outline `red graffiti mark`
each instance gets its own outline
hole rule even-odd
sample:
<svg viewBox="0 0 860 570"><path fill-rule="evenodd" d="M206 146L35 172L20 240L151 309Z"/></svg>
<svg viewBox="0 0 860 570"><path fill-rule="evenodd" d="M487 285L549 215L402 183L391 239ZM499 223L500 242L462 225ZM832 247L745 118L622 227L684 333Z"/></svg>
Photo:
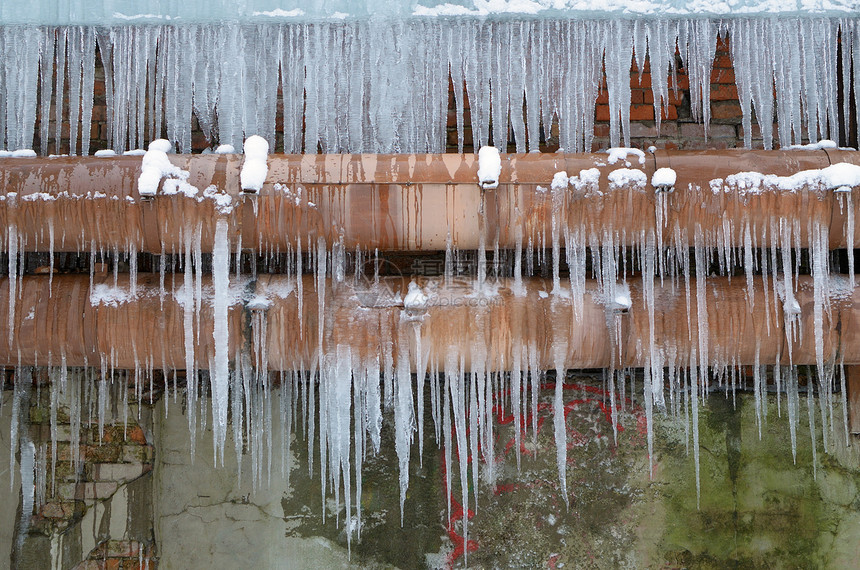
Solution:
<svg viewBox="0 0 860 570"><path fill-rule="evenodd" d="M452 567L455 562L467 552L475 552L478 548L478 543L472 539L465 541L463 535L459 534L456 528L455 524L463 519L464 513L463 505L454 496L452 491L450 498L451 510L447 524L446 529L449 538L454 546L453 551L448 555L447 562L448 567ZM447 479L448 475L444 458L440 460L442 476L442 484L443 488L447 488ZM475 514L473 510L467 509L465 513L467 520L471 520Z"/></svg>
<svg viewBox="0 0 860 570"><path fill-rule="evenodd" d="M574 390L594 395L596 397L577 398L566 402L563 409L566 421L570 412L579 406L588 405L596 406L601 412L606 422L612 425L613 409L621 405L634 412L642 412L629 398L622 399L618 393L614 394L614 402L606 403L613 395L599 387L575 383L564 383L562 387L564 391ZM467 552L476 552L479 547L477 541L470 539L466 541L456 528L455 523L463 519L463 507L452 493L450 499L451 511L446 530L455 548L448 556L447 563L450 568ZM584 434L568 426L567 431L567 449L582 446L602 436L598 433ZM527 433L534 420L532 412L529 411L520 418L520 454L530 456L537 452L530 450L525 445ZM550 485L545 481L535 481L528 483L497 484L492 491L497 496L524 488L532 488ZM515 421L514 413L506 410L504 405L498 403L491 408L498 425L508 425ZM538 416L534 436L540 433L548 414L553 413L553 404L543 402L537 405ZM637 414L637 431L640 436L646 435L646 420L643 415ZM512 437L505 445L502 452L503 456L507 456L516 445L516 437ZM548 568L555 569L561 554L552 554L546 563ZM447 488L447 472L443 458L442 462L443 488ZM556 383L541 384L541 391L555 390ZM475 513L469 508L466 512L466 521L471 520ZM618 432L626 431L618 421L615 426ZM497 396L499 402L502 396L509 396L509 389ZM468 462L472 462L470 453Z"/></svg>

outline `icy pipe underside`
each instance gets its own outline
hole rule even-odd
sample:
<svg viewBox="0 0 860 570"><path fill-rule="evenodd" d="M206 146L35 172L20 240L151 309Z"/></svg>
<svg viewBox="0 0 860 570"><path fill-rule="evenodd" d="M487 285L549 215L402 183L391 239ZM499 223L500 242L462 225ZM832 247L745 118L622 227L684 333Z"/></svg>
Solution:
<svg viewBox="0 0 860 570"><path fill-rule="evenodd" d="M465 365L493 372L511 371L521 351L535 349L530 365L540 369L643 368L656 358L666 366L684 366L701 343L708 347L706 360L712 367L774 364L807 365L816 363L813 278L799 277L794 295L800 313L788 310L781 290L765 302L764 280L757 278L749 289L743 279L709 278L705 285L691 278L689 298L682 279L653 284L653 340L647 295L641 279L633 279L612 299L593 279L586 282L582 307L576 309L568 288L552 294L552 280L525 278L520 287L511 279L488 281L482 291L472 279L425 278L413 280L428 296L423 308L404 303L409 283L402 278L324 280L325 312L320 316L316 276L304 276L301 288L292 276L262 275L233 279L229 289L226 345L231 362L241 353L266 354L265 368L275 371L310 370L316 359L347 347L358 363L374 359L386 351L396 362L403 354L415 373L416 343L420 337L422 365L442 367L452 353ZM168 276L164 284L158 274L139 274L134 286L126 275L97 274L92 280L86 275L31 276L20 280L10 343L0 343L0 366L37 365L98 366L134 370L208 369L216 357L213 279L203 277L199 310L181 275ZM845 276L831 276L826 294L830 306L822 323L823 361L860 364L860 291ZM0 280L0 322L8 322L9 280ZM193 330L185 331L186 311L194 312ZM198 338L190 354L186 353L186 334ZM698 301L703 303L706 321L699 321ZM750 293L761 301L751 304ZM627 299L620 307L619 294Z"/></svg>
<svg viewBox="0 0 860 570"><path fill-rule="evenodd" d="M851 10L843 17L571 19L392 18L292 23L145 24L106 26L58 26L0 25L0 150L34 148L37 118L41 154L58 151L64 139L71 140L71 153L90 154L96 76L104 73L108 147L118 151L144 147L148 141L163 137L176 142L183 153L191 150L192 116L212 145L229 144L240 150L246 137L258 133L280 152L340 153L443 152L446 144L449 85L453 85L459 148L463 149L468 129L475 149L487 144L504 147L512 140L518 152L537 151L541 137L557 124L559 147L569 152L591 151L596 103L605 70L609 109L611 146L630 145L630 67L634 61L641 77L647 59L658 129L680 61L688 76L692 118L710 124L711 70L719 34L729 35L746 145L751 146L753 113L759 124L764 147L839 138L840 124L847 124L860 105L860 21ZM275 121L282 107L282 125Z"/></svg>

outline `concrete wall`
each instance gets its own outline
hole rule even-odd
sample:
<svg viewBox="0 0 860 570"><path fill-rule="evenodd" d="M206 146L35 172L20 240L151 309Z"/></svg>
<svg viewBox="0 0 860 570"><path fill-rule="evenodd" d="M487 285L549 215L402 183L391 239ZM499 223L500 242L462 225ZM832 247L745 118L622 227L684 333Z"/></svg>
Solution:
<svg viewBox="0 0 860 570"><path fill-rule="evenodd" d="M558 487L550 407L542 407L544 419L535 447L528 433L518 472L509 424L499 426L496 453L497 485L481 484L477 508L471 503L467 548L460 514L447 521L443 456L428 436L423 465L414 464L402 529L399 524L396 460L390 435L385 433L381 457L368 457L364 473L362 538L353 535L351 564L362 567L439 567L453 563L472 567L651 567L802 567L847 568L860 558L860 441L853 437L851 446L834 436L830 455L822 450L820 417L815 472L805 402L800 407L796 465L792 460L784 396L778 418L775 396L770 396L769 413L759 440L752 395L738 395L735 409L722 393L711 395L702 409L700 423L701 501L697 509L691 432L681 418L656 417L653 469L649 477L644 411L633 403L620 418L617 447L600 396L565 390L570 410L567 418L569 507L565 506ZM293 468L289 485L280 472L277 451L270 486L252 490L249 455L242 456L243 482L237 482L235 454L229 441L223 469L213 467L210 431L200 436L196 458L191 462L187 421L180 407L172 403L168 414L156 423L156 536L161 567L337 568L349 566L342 510L327 498L327 521L322 521L318 460L313 478L307 475L306 444L299 433L293 444ZM460 497L457 465L452 466L454 511ZM550 392L541 402L551 403ZM334 518L340 512L340 528Z"/></svg>
<svg viewBox="0 0 860 570"><path fill-rule="evenodd" d="M496 428L495 485L481 479L477 505L470 494L468 536L464 533L456 456L449 474L427 418L423 456L419 460L416 440L410 467L410 484L401 525L396 460L390 428L384 429L380 456L368 454L363 472L362 529L347 546L343 508L331 497L321 500L319 459L311 476L307 467L307 443L301 431L293 435L290 478L281 472L281 440L274 437L271 480L255 488L247 442L241 453L242 480L229 436L222 466L213 464L211 429L199 431L194 459L182 399L169 396L142 410L143 437L155 455L153 473L119 481L106 496L77 499L74 513L65 519L45 517L50 502L35 515L25 542L26 568L69 568L88 557L80 568L132 567L144 551L150 568L408 568L456 566L489 567L765 567L850 568L860 559L860 440L853 435L847 447L838 422L826 454L821 441L821 411L815 399L816 455L813 459L805 397L799 405L796 464L792 458L785 398L778 418L776 396L768 395L768 411L759 440L754 398L740 393L735 404L721 392L708 397L699 413L701 497L697 508L691 427L680 417L655 416L654 451L650 471L644 413L634 400L619 417L617 446L602 392L579 390L576 381L599 387L598 376L569 377L564 393L568 442L568 507L559 489L552 429L552 390L542 391L540 429L534 441L530 430L523 439L521 466L517 469L512 423L506 420ZM84 440L89 452L79 489L147 463L144 456L113 457L114 447L130 448L129 441L96 443ZM10 492L6 460L0 462L0 568L9 567L19 495L17 486ZM0 445L8 449L10 393L6 391L0 423ZM452 480L452 520L447 517L446 477ZM277 413L273 414L273 433L281 433ZM35 400L30 422L41 417ZM45 432L36 422L30 433ZM835 406L834 417L841 420L841 407ZM276 390L272 409L280 407Z"/></svg>
<svg viewBox="0 0 860 570"><path fill-rule="evenodd" d="M211 427L198 433L196 454L192 457L187 418L179 404L171 402L167 412L158 414L155 431L157 454L155 470L156 483L155 487L156 539L159 545L159 565L163 568L192 568L227 569L244 568L340 568L349 566L345 549L321 537L308 539L288 536L292 522L285 515L282 504L293 492L281 470L279 452L272 466L271 481L254 491L250 454L241 455L242 479L240 484L233 439L229 436L223 465L215 466ZM275 449L280 449L281 439L275 438Z"/></svg>
<svg viewBox="0 0 860 570"><path fill-rule="evenodd" d="M11 430L12 391L0 391L0 569L10 567L15 538L15 527L20 496L20 480L18 463L14 461L10 472Z"/></svg>

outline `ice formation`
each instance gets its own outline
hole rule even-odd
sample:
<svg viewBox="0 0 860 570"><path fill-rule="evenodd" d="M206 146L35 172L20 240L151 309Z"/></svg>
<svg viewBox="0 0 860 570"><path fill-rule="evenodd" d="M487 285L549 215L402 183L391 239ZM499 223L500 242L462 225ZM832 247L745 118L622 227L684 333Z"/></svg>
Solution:
<svg viewBox="0 0 860 570"><path fill-rule="evenodd" d="M834 305L853 294L853 279L830 274L829 254L832 209L853 196L834 189L860 187L860 168L841 163L784 177L742 172L678 191L653 195L657 223L642 230L608 227L596 216L597 200L631 193L650 196L644 171L634 168L583 169L575 176L556 171L548 188L533 191L540 205L551 209L546 228L518 223L516 257L510 281L488 272L490 252L499 260L498 246L479 245L478 263L459 302L470 309L470 321L445 323L447 332L440 336L438 308L451 306L458 252L451 246L442 276L417 278L394 289L374 268L375 251L347 252L342 244L297 228L285 253L261 241L257 255L264 264L287 256L279 275L244 275L233 271L232 256L242 245L231 228L232 197L211 186L202 191L180 178L165 180L163 193L185 200L212 201L216 217L211 260L204 269L203 221L185 219L181 247L169 253L182 260L183 273L172 275L162 262L158 289L138 288L133 264L127 278L91 284L89 302L102 310L117 309L155 295L164 306L174 302L182 320L183 365L190 380L185 384L189 430L195 443L210 417L214 453L219 463L230 444L251 451L254 484L264 484L271 465L272 416L282 412L281 430L305 429L312 473L319 477L325 494L346 507L346 526L360 533L361 469L363 456L379 451L384 411L392 414L401 498L405 501L416 438L423 445L427 409L437 441L443 446L449 485L465 505L473 503L482 482L496 478L494 423L502 412L516 418L518 445L537 432L537 405L552 405L560 491L566 499L575 489L567 473L564 380L584 320L598 307L611 344L609 412L615 424L628 394L643 404L649 452L653 452L655 413L676 415L688 427L692 457L698 473L698 417L709 393L747 388L754 393L759 427L769 414L768 390L776 383L778 412L788 414L791 440L796 446L800 399L805 389L810 402L810 435L826 452L847 429L837 409L840 371L824 332ZM69 408L76 426L85 412L93 409L103 430L116 354L104 354L99 368L70 370L53 360L48 374L64 388L52 396L52 407L63 398L78 398ZM786 338L788 351L767 362L758 343L752 352L724 330L747 322L724 322L712 290L720 276L736 271L743 277L747 313L758 315L757 343ZM695 205L716 194L728 212L742 212L715 223L668 227L667 200L686 200ZM23 242L13 224L4 233L8 265L10 344L19 318ZM309 213L317 197L294 185L278 184L253 200L263 202L278 200ZM807 211L773 208L754 225L742 216L748 200L797 200ZM804 346L817 366L806 388L800 386L792 347ZM136 355L134 383L153 382L158 357ZM4 209L42 201L61 202L69 197L37 194L3 196ZM531 279L541 255L552 268L553 289L537 290ZM533 321L537 312L559 317L550 339L535 336ZM640 346L625 347L623 331L634 314L642 333ZM231 349L237 313L246 314L248 342ZM669 297L687 313L668 328L661 315ZM29 368L15 371L16 402L23 402ZM266 394L280 388L290 412L274 410ZM635 374L623 361L630 350L639 356L643 374ZM801 244L808 250L809 277L800 273ZM677 184L677 178L664 171L651 182ZM741 373L742 358L754 361L751 379ZM355 306L348 311L349 327L339 327L347 300ZM166 160L164 142L147 151ZM73 383L93 383L94 388L71 393ZM28 444L15 435L12 452ZM853 217L843 229L853 238ZM211 416L200 407L211 401Z"/></svg>
<svg viewBox="0 0 860 570"><path fill-rule="evenodd" d="M592 150L595 109L605 69L612 146L630 145L630 71L649 62L657 127L676 72L676 48L689 78L692 116L709 124L711 70L718 35L728 35L744 122L745 143L750 146L752 117L757 116L765 148L838 138L839 114L847 116L858 106L860 75L860 22L850 10L836 18L823 10L800 18L685 18L683 9L644 19L569 19L500 17L312 19L245 25L186 18L142 23L123 21L109 28L102 25L0 25L0 150L32 148L37 133L42 154L59 147L65 135L51 125L70 124L71 154L89 154L96 67L104 69L109 147L120 153L166 134L181 153L191 151L192 116L210 142L240 148L247 134L260 134L274 151L342 153L441 152L445 149L449 84L453 84L459 145L462 150L469 125L475 147L491 145L504 149L511 141L518 152L537 151L543 131L557 128L560 147L569 152ZM275 126L277 109L283 108L283 125ZM470 126L465 119L465 98L469 101ZM10 13L1 22L14 22Z"/></svg>
<svg viewBox="0 0 860 570"><path fill-rule="evenodd" d="M575 332L596 299L612 345L609 410L614 419L634 385L646 411L648 448L652 453L655 411L686 418L698 482L698 413L710 391L738 389L741 346L713 343L710 333L725 325L709 305L715 278L741 267L749 311L765 311L767 326L759 338L812 339L816 374L807 385L810 435L827 450L837 433L834 394L838 372L823 332L834 302L854 288L829 272L830 209L824 198L848 202L847 240L855 240L851 191L860 185L860 167L842 163L785 177L744 171L686 191L699 198L708 193L736 206L778 195L802 195L807 211L775 211L758 225L730 215L708 228L669 226L666 191L655 198L654 227L630 228L603 225L581 199L646 191L645 154L628 146L631 62L650 61L656 117L667 100L677 47L691 82L692 113L708 125L711 64L718 34L729 34L747 137L753 114L761 119L765 147L836 137L840 112L848 116L860 97L860 23L849 13L843 18L581 20L440 18L352 19L254 25L158 22L145 25L0 26L0 148L32 148L38 113L42 154L59 147L63 134L49 125L70 118L73 153L88 154L97 51L105 73L110 146L115 153L142 155L139 195L152 197L163 180L163 193L184 200L211 201L216 231L205 238L203 220L186 219L179 249L165 253L181 259L182 275L169 281L161 261L158 299L180 310L189 430L194 443L211 417L215 458L222 459L229 441L253 455L253 481L261 485L271 464L272 414L282 414L281 430L306 429L310 472L320 477L323 494L345 504L347 536L361 529L361 465L365 454L379 452L384 412L392 414L401 502L405 501L415 438L423 446L424 410L429 408L437 441L443 446L449 493L459 491L464 512L483 481L495 478L493 418L508 406L517 424L517 452L530 431L535 438L545 369L556 370L551 398L560 490L568 501L573 483L567 476L563 383ZM453 83L459 146L465 145L465 99L470 103L471 133L480 149L478 182L497 187L502 163L495 147L507 148L510 130L516 151L538 150L541 129L557 124L561 147L568 151L591 150L596 99L604 66L611 114L608 185L597 168L557 173L535 199L551 213L547 229L517 222L510 325L503 355L493 351L492 302L504 287L488 271L488 251L501 255L484 227L475 270L460 301L476 308L474 322L458 323L467 340L449 332L448 344L430 343L428 315L447 298L438 294L454 282L460 254L449 243L442 277L394 291L362 261L376 258L377 251L347 252L343 243L310 231L291 234L286 252L265 243L242 244L227 219L237 203L216 186L200 190L170 160L171 140L180 152L190 151L192 117L221 153L230 153L247 138L241 186L261 191L269 148L291 152L440 152L445 149L449 79ZM69 371L59 354L50 363L53 407L66 397L75 427L90 409L103 429L115 354L102 354L96 368ZM768 373L775 381L796 443L801 389L790 341L786 353L764 363L756 345L751 387L760 427L768 414ZM8 344L13 346L25 249L13 216L2 237L8 260ZM106 310L138 299L135 248L128 246L128 285L90 284L90 303ZM286 256L287 273L266 290L261 276L233 275L231 257L251 247L264 263ZM642 307L644 371L641 380L623 366L623 318ZM548 360L529 329L529 305L537 303L570 321L552 340ZM664 287L683 300L687 322L672 323L687 336L685 343L663 343L659 331ZM361 339L335 326L341 291L351 291L358 306L350 317L363 326ZM35 485L32 443L15 421L12 454L20 450L26 487ZM315 208L313 189L275 185L273 193L306 213ZM267 335L288 329L297 357L275 362ZM252 341L231 352L232 314L247 315ZM27 405L28 367L15 371L14 417ZM278 299L297 303L298 322L272 328ZM530 290L524 281L544 263L552 268L552 289ZM56 196L7 192L2 198L4 209ZM134 382L151 381L158 363L135 361ZM673 171L656 171L651 185L668 188L678 183ZM268 394L277 387L287 396L284 410L273 410ZM801 277L802 243L808 251L810 278ZM381 319L375 309L394 307L399 318ZM105 259L93 243L77 243L80 250ZM465 14L477 8L436 5L437 9ZM300 17L259 9L258 18ZM211 238L215 247L204 265L203 240ZM486 2L477 7L512 9L515 3ZM521 2L541 13L549 3ZM276 111L283 106L283 128L276 130ZM212 416L200 409L210 394ZM52 242L78 239L49 233ZM25 511L40 499L26 494ZM116 199L94 192L87 200Z"/></svg>

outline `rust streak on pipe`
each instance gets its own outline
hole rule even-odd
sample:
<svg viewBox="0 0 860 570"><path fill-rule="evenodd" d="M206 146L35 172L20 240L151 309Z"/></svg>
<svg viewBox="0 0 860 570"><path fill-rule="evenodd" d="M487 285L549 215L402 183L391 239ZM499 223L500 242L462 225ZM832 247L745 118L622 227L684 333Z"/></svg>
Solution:
<svg viewBox="0 0 860 570"><path fill-rule="evenodd" d="M732 227L725 241L742 245L744 225L764 229L781 217L792 219L802 215L826 221L830 226L831 247L845 246L846 213L839 208L833 193L810 187L793 193L767 188L757 193L712 190L709 182L746 170L786 176L804 170L826 167L833 159L860 165L860 153L847 151L659 151L641 165L635 155L629 155L630 168L643 170L647 184L609 187L608 173L626 166L624 161L608 164L608 154L503 155L500 188L484 192L477 185L477 159L474 155L273 155L269 157L269 175L258 197L245 197L239 188L242 155L171 155L172 163L190 172L187 183L175 193L175 184L164 181L154 202L141 202L136 185L141 163L140 157L95 158L0 159L0 224L18 228L22 251L48 251L52 224L56 251L98 250L180 251L185 235L199 224L203 251L211 251L214 236L214 221L220 215L228 217L232 237L242 236L243 247L285 252L300 236L304 244L315 243L320 236L329 243L343 239L345 247L388 250L444 250L450 233L451 244L461 249L477 249L482 232L478 217L484 217L487 244L513 247L520 229L525 237L543 232L548 236L554 206L548 190L556 172L565 171L571 177L596 167L601 182L591 190L570 188L564 194L560 218L568 227L584 229L583 240L599 239L604 228L622 229L627 243L638 243L643 232L662 232L663 242L667 244L677 228L689 236L699 228L707 235ZM671 167L678 173L675 193L666 196L666 219L657 229L654 209L658 207L650 178L656 168ZM231 208L219 212L214 197L230 196ZM193 198L185 195L193 187L198 193ZM167 186L174 184L174 194L165 194ZM853 201L856 214L859 195Z"/></svg>
<svg viewBox="0 0 860 570"><path fill-rule="evenodd" d="M561 343L568 345L564 361L569 368L604 368L612 365L613 346L606 312L593 281L587 283L582 319L576 319L570 297L548 294L553 285L537 278L525 280L526 296L515 297L508 281L499 281L495 295L485 296L474 293L471 280L455 281L446 288L442 279L425 278L421 283L432 299L422 319L410 321L402 306L391 300L404 293L407 285L402 279L384 281L382 290L329 281L326 286L325 351L331 351L338 345L349 345L357 356L378 357L389 345L394 355L414 341L414 327L420 327L423 345L439 363L451 347L467 359L483 350L489 365L503 371L512 367L512 347L535 345L542 368L554 367L553 350ZM112 275L98 274L90 291L88 276L55 276L50 296L47 276L24 277L21 281L11 346L0 342L0 365L59 363L63 355L70 366L97 366L102 356L110 357L117 368L134 368L136 364L171 369L185 369L184 293L180 276L161 298L158 274L139 275L136 295L130 292L128 276L120 276L115 286ZM318 308L313 276L304 277L302 314L300 314L295 280L284 276L263 275L231 282L232 303L229 314L230 356L246 342L252 313L248 301L266 299L268 367L275 370L309 367L317 355ZM756 284L754 307L749 307L743 279L711 278L707 283L709 362L713 365L754 364L757 348L761 364L790 364L782 303L771 298L766 308L760 281ZM690 299L690 328L684 293L667 282L664 286L655 285L655 345L667 358L674 354L678 363L689 363L689 350L698 345L696 295ZM833 277L833 292L823 328L825 361L860 364L860 287L850 292L845 278ZM621 342L615 362L621 366L646 366L650 358L648 313L640 281L630 281L632 309L619 317ZM796 295L801 308L802 339L791 343L793 364L815 364L812 278L801 277ZM204 279L202 309L194 356L199 368L207 369L214 354L211 281ZM0 324L8 323L8 279L0 280Z"/></svg>

